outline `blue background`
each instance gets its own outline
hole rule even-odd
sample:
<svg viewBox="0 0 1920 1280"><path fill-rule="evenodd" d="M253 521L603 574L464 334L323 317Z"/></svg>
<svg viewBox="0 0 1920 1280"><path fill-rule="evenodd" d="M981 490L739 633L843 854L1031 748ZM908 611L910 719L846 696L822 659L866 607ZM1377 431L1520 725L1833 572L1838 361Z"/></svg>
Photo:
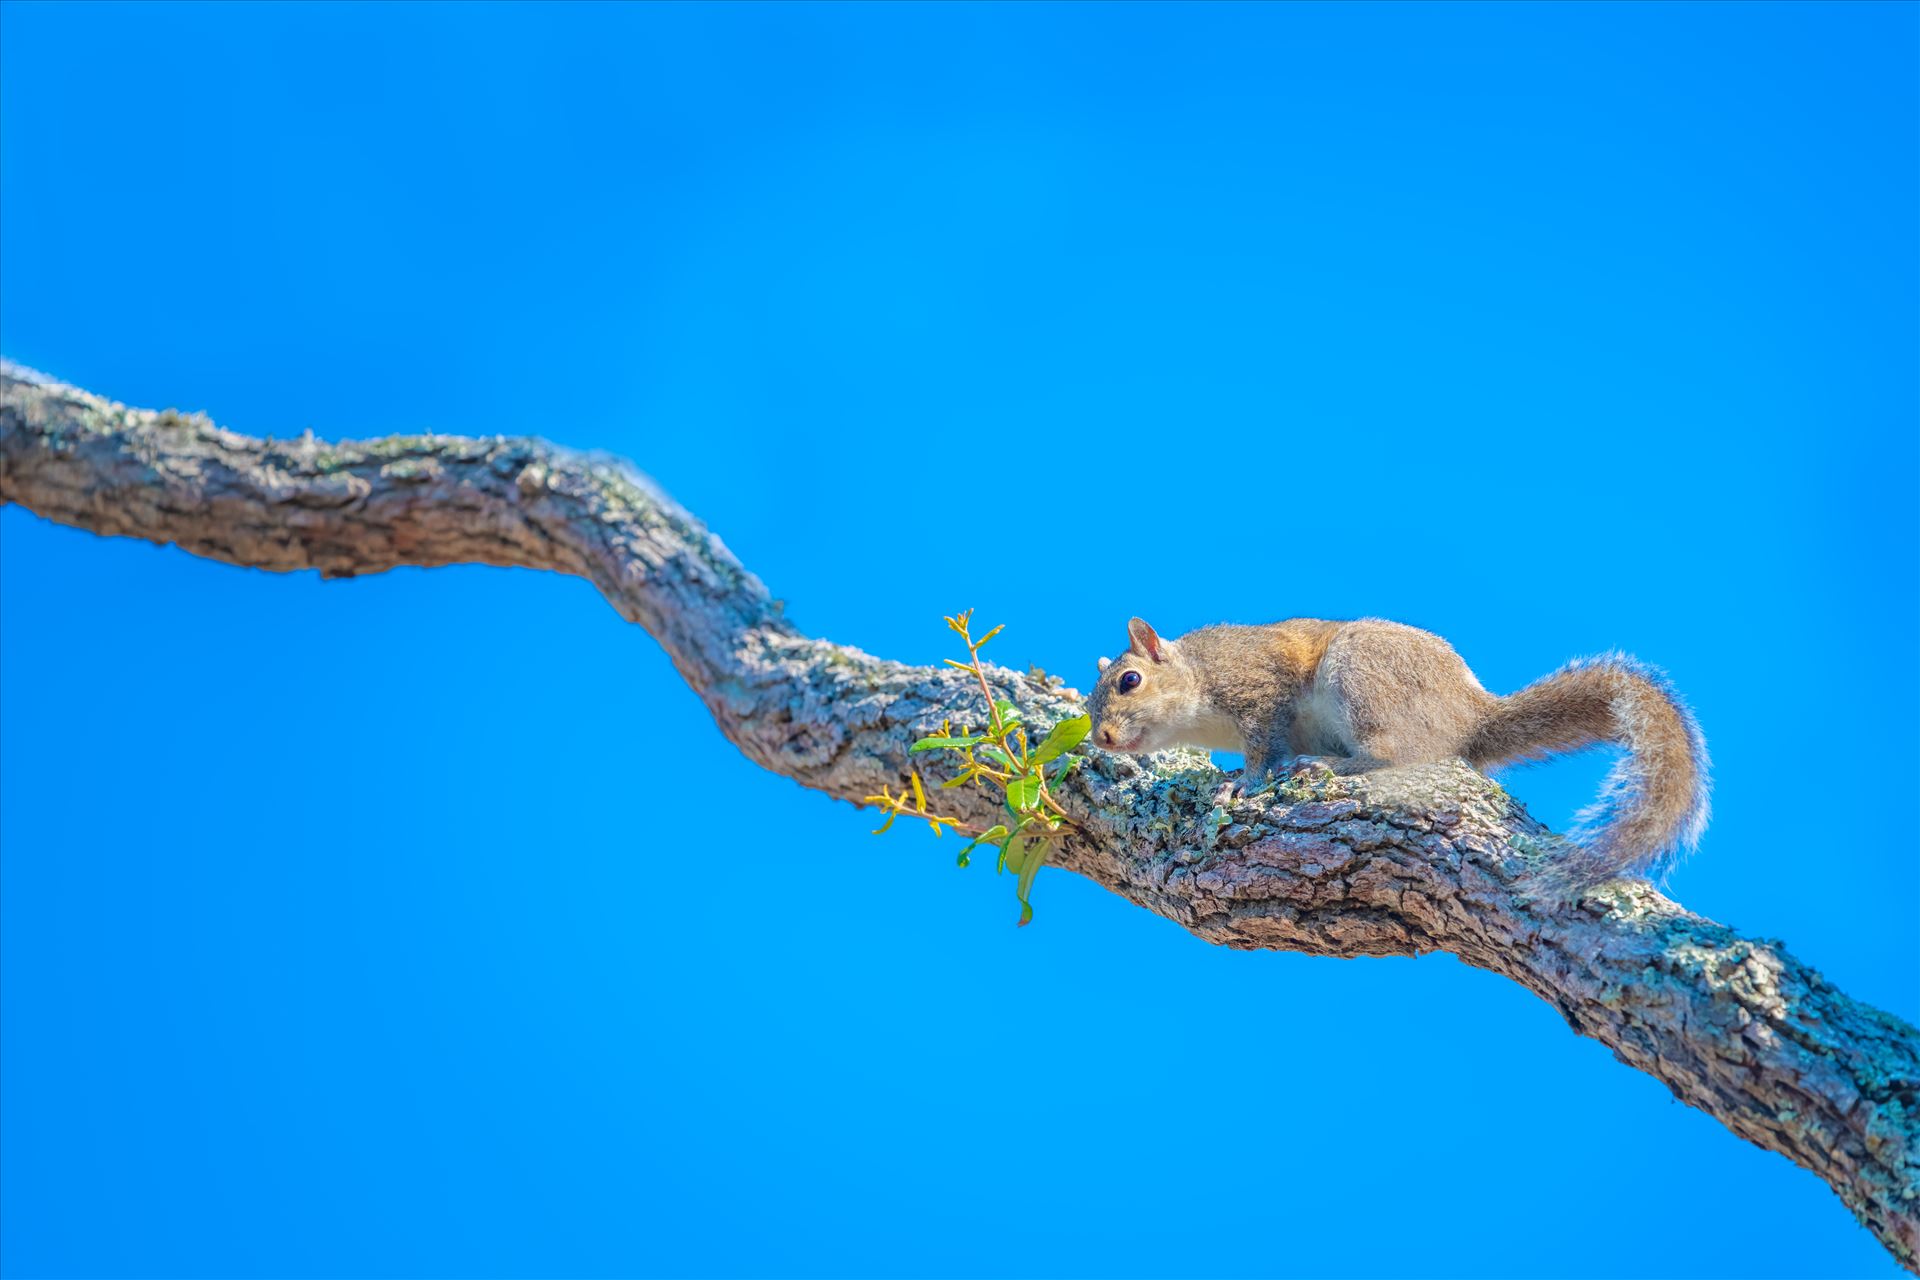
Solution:
<svg viewBox="0 0 1920 1280"><path fill-rule="evenodd" d="M0 14L0 337L8 356L135 405L199 409L250 433L527 432L628 455L710 523L813 632L913 662L948 653L940 614L969 604L1008 626L998 656L1089 680L1134 611L1171 633L1210 621L1384 614L1446 634L1496 691L1615 645L1668 668L1700 712L1718 764L1715 824L1671 888L1691 908L1788 944L1856 997L1920 1017L1920 881L1916 877L1916 10L1913 6L203 7L8 4ZM0 1261L12 1276L976 1275L1893 1276L1897 1268L1824 1186L1617 1064L1524 990L1446 958L1350 962L1217 950L1065 873L1041 878L1035 927L1016 932L1011 884L918 832L872 840L870 817L752 768L722 740L654 645L575 580L464 567L340 583L254 573L54 527L12 507L0 514L0 816L4 1034ZM1070 511L1052 580L1016 571L992 536L962 555L919 530L1030 479L1023 520ZM1597 757L1512 777L1537 813L1563 823L1604 771ZM688 794L717 794L738 822L716 824Z"/></svg>

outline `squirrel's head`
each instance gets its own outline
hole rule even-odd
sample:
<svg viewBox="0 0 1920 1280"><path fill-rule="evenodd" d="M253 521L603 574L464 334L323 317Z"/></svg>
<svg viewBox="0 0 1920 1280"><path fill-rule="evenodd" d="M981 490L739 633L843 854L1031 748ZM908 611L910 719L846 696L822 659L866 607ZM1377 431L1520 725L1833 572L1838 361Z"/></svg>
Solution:
<svg viewBox="0 0 1920 1280"><path fill-rule="evenodd" d="M1199 692L1194 674L1174 642L1162 639L1146 621L1136 617L1128 623L1129 647L1118 659L1100 658L1100 677L1089 698L1089 714L1093 723L1092 742L1107 750L1135 754L1161 750L1179 744L1178 732L1188 723Z"/></svg>

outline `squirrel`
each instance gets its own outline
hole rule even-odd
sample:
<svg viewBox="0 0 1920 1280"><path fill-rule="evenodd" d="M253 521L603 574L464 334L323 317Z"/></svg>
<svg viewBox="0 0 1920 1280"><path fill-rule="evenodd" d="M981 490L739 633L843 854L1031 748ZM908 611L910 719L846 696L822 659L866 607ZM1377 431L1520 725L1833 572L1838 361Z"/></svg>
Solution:
<svg viewBox="0 0 1920 1280"><path fill-rule="evenodd" d="M1243 794L1260 790L1296 756L1321 756L1337 774L1460 757L1479 770L1546 759L1606 742L1627 748L1594 804L1580 813L1571 836L1580 852L1556 873L1576 890L1622 874L1663 872L1680 851L1694 849L1709 817L1709 759L1700 727L1662 672L1617 652L1577 661L1507 697L1488 693L1447 641L1419 628L1380 619L1349 621L1294 619L1261 626L1215 625L1168 641L1137 616L1128 623L1129 647L1118 659L1100 658L1100 676L1088 702L1098 747L1133 754L1179 746L1245 752L1246 768L1237 787Z"/></svg>

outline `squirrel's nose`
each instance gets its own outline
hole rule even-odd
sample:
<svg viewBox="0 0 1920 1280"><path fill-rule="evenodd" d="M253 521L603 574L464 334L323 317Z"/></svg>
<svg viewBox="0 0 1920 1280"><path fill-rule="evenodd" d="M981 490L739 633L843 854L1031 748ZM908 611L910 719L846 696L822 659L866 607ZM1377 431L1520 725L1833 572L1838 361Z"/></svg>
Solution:
<svg viewBox="0 0 1920 1280"><path fill-rule="evenodd" d="M1111 749L1116 743L1116 737L1113 731L1109 728L1104 728L1100 731L1099 738L1102 746Z"/></svg>

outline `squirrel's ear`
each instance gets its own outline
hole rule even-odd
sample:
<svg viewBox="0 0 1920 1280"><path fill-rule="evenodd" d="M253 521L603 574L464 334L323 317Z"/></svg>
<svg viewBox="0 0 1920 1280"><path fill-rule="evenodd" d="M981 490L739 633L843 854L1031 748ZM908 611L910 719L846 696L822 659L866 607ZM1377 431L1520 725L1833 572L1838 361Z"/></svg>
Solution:
<svg viewBox="0 0 1920 1280"><path fill-rule="evenodd" d="M1138 616L1129 620L1128 629L1130 641L1130 650L1157 663L1165 660L1164 650L1165 644L1150 625Z"/></svg>
<svg viewBox="0 0 1920 1280"><path fill-rule="evenodd" d="M1112 659L1108 657L1103 656L1098 659L1098 671L1103 672L1112 664Z"/></svg>

